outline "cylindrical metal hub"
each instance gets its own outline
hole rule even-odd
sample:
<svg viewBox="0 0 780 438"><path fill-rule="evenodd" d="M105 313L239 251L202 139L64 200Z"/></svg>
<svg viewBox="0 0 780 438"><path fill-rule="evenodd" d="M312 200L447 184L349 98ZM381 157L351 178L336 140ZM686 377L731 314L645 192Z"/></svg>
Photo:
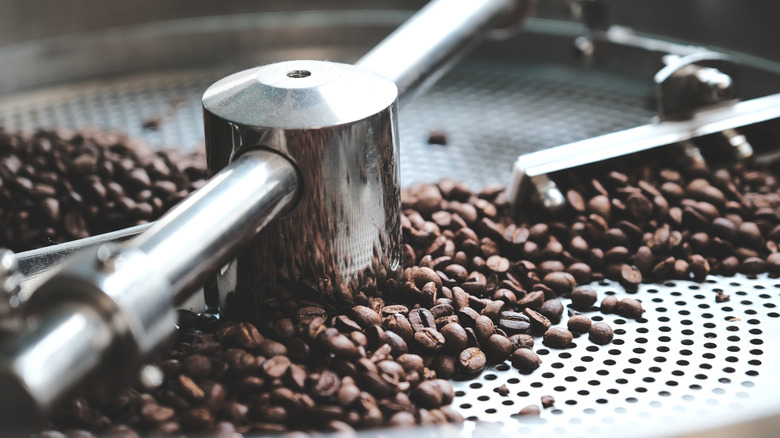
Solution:
<svg viewBox="0 0 780 438"><path fill-rule="evenodd" d="M227 299L228 309L245 309L255 312L262 307L263 297L305 295L352 301L359 293L372 293L378 284L397 273L400 262L400 199L397 132L397 87L391 80L350 65L318 61L291 61L251 69L230 76L212 85L204 95L203 101L209 173L214 174L247 149L260 148L277 151L297 166L301 181L300 197L293 213L269 224L243 253L218 275L217 283L223 303Z"/></svg>

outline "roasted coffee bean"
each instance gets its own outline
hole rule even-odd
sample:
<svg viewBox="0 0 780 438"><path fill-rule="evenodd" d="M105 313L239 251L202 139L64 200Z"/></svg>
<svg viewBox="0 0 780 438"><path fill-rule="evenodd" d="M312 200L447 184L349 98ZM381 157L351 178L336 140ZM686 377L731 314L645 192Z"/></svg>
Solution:
<svg viewBox="0 0 780 438"><path fill-rule="evenodd" d="M480 315L476 318L474 327L477 337L482 341L487 339L493 335L495 327L493 322L488 316Z"/></svg>
<svg viewBox="0 0 780 438"><path fill-rule="evenodd" d="M182 363L183 371L187 373L191 377L195 379L202 379L207 377L211 374L212 366L210 359L201 355L195 354L184 359Z"/></svg>
<svg viewBox="0 0 780 438"><path fill-rule="evenodd" d="M492 334L483 344L483 350L486 354L488 360L492 363L502 362L508 358L515 348L513 342L505 336L498 334Z"/></svg>
<svg viewBox="0 0 780 438"><path fill-rule="evenodd" d="M440 407L445 404L449 404L454 397L454 391L448 382L440 379L433 379L421 383L411 392L411 399L421 406L427 409L435 409Z"/></svg>
<svg viewBox="0 0 780 438"><path fill-rule="evenodd" d="M500 313L498 326L508 334L511 335L521 333L530 333L531 326L529 318L525 315L521 313L509 311L504 311Z"/></svg>
<svg viewBox="0 0 780 438"><path fill-rule="evenodd" d="M327 318L327 314L323 308L314 306L310 306L301 308L297 311L297 315L299 322L306 324L310 323L314 318L319 318L323 319L323 320Z"/></svg>
<svg viewBox="0 0 780 438"><path fill-rule="evenodd" d="M520 348L533 348L534 344L534 339L531 335L527 334L515 334L510 336L509 335L509 339L512 343L515 349Z"/></svg>
<svg viewBox="0 0 780 438"><path fill-rule="evenodd" d="M564 348L572 342L573 338L572 333L567 330L563 328L557 327L552 327L546 331L543 336L543 343L547 346L553 348Z"/></svg>
<svg viewBox="0 0 780 438"><path fill-rule="evenodd" d="M585 284L590 283L593 277L593 273L591 267L585 263L581 262L575 262L568 267L566 271L574 277L576 284Z"/></svg>
<svg viewBox="0 0 780 438"><path fill-rule="evenodd" d="M403 314L398 313L388 316L383 320L382 325L388 330L394 332L406 341L410 341L414 334L414 330L411 324Z"/></svg>
<svg viewBox="0 0 780 438"><path fill-rule="evenodd" d="M600 345L604 345L609 343L613 340L614 336L614 332L611 327L607 324L602 322L598 322L593 324L588 332L589 334L589 339L595 343Z"/></svg>
<svg viewBox="0 0 780 438"><path fill-rule="evenodd" d="M541 403L543 408L549 408L553 406L554 406L555 400L553 396L545 395L541 397Z"/></svg>
<svg viewBox="0 0 780 438"><path fill-rule="evenodd" d="M628 318L636 319L641 318L644 311L642 306L640 302L633 298L622 298L616 305L614 310L616 314Z"/></svg>
<svg viewBox="0 0 780 438"><path fill-rule="evenodd" d="M553 324L557 324L561 319L563 312L563 305L560 300L554 299L556 300L549 300L545 301L539 309L538 312L548 318Z"/></svg>
<svg viewBox="0 0 780 438"><path fill-rule="evenodd" d="M465 374L470 375L480 373L486 365L487 361L486 355L478 348L472 347L463 350L459 356L458 361L460 368Z"/></svg>
<svg viewBox="0 0 780 438"><path fill-rule="evenodd" d="M265 361L262 366L262 370L267 377L274 378L279 378L283 376L287 371L290 366L290 360L285 356L275 356Z"/></svg>
<svg viewBox="0 0 780 438"><path fill-rule="evenodd" d="M634 291L641 283L643 278L642 274L638 268L627 264L623 264L620 268L620 275L618 279L619 283L625 288L630 291Z"/></svg>
<svg viewBox="0 0 780 438"><path fill-rule="evenodd" d="M408 352L408 346L405 340L395 333L390 331L384 333L385 337L385 341L391 348L393 355L399 355L404 354Z"/></svg>
<svg viewBox="0 0 780 438"><path fill-rule="evenodd" d="M617 297L613 295L607 295L602 301L600 305L600 309L602 313L608 314L613 313L618 302L619 301Z"/></svg>
<svg viewBox="0 0 780 438"><path fill-rule="evenodd" d="M409 321L413 330L416 332L426 328L434 328L436 327L434 315L427 309L423 308L417 308L419 309L414 309L409 312Z"/></svg>
<svg viewBox="0 0 780 438"><path fill-rule="evenodd" d="M466 307L459 309L456 313L460 322L464 327L474 327L478 318L479 318L480 314L476 311L470 307Z"/></svg>
<svg viewBox="0 0 780 438"><path fill-rule="evenodd" d="M542 305L545 300L545 296L544 292L536 290L528 293L520 300L517 303L518 308L521 310L525 308L538 309Z"/></svg>
<svg viewBox="0 0 780 438"><path fill-rule="evenodd" d="M389 316L393 314L399 314L408 315L409 310L406 306L402 305L390 305L382 307L382 316Z"/></svg>
<svg viewBox="0 0 780 438"><path fill-rule="evenodd" d="M576 285L576 281L570 272L552 272L544 276L543 283L552 289L557 296L566 296L572 292L572 290Z"/></svg>
<svg viewBox="0 0 780 438"><path fill-rule="evenodd" d="M756 256L752 256L744 259L740 264L740 272L750 275L755 275L760 273L766 271L767 267L767 262L763 259Z"/></svg>
<svg viewBox="0 0 780 438"><path fill-rule="evenodd" d="M547 331L552 325L549 319L540 313L531 309L527 308L523 312L528 318L531 325L531 330L536 333L541 334Z"/></svg>
<svg viewBox="0 0 780 438"><path fill-rule="evenodd" d="M581 310L588 310L597 300L597 295L596 290L588 286L579 286L574 289L571 294L571 306L576 309Z"/></svg>
<svg viewBox="0 0 780 438"><path fill-rule="evenodd" d="M435 328L424 328L415 332L414 339L419 346L425 350L430 351L437 351L443 348L446 341L442 334L438 332Z"/></svg>
<svg viewBox="0 0 780 438"><path fill-rule="evenodd" d="M511 354L511 362L513 366L521 371L526 372L531 371L537 368L541 365L541 359L534 351L529 348L518 348Z"/></svg>
<svg viewBox="0 0 780 438"><path fill-rule="evenodd" d="M352 308L352 317L360 326L365 327L381 324L381 318L379 314L372 309L368 307L364 306L356 306Z"/></svg>
<svg viewBox="0 0 780 438"><path fill-rule="evenodd" d="M567 327L571 332L583 334L584 333L588 333L591 328L592 321L589 317L579 314L571 316L567 322Z"/></svg>

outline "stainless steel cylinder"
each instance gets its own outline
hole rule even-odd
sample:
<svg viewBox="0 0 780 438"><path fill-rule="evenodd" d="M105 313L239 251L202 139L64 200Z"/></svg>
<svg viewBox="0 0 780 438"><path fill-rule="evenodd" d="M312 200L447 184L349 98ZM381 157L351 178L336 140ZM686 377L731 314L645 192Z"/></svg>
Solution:
<svg viewBox="0 0 780 438"><path fill-rule="evenodd" d="M277 216L286 213L295 201L298 187L298 174L289 161L277 153L265 150L249 150L201 188L168 213L146 232L126 244L107 243L85 250L34 293L24 309L28 316L28 328L0 353L0 389L14 398L0 401L0 424L9 424L42 414L51 409L58 401L78 388L97 396L106 396L131 381L142 360L164 345L175 329L175 304L184 300L207 273L218 268L234 255L237 247L256 234L258 228ZM101 385L85 384L97 380Z"/></svg>
<svg viewBox="0 0 780 438"><path fill-rule="evenodd" d="M204 94L203 102L209 172L213 173L227 165L233 157L253 148L273 150L287 157L297 168L301 177L301 190L296 209L287 216L270 223L233 262L219 273L216 284L229 313L249 311L254 318L263 307L264 299L271 296L283 297L300 294L329 299L353 301L359 294L370 293L381 283L397 274L400 261L400 199L397 132L397 87L391 80L353 66L320 61L291 61L255 68L232 75L214 84Z"/></svg>

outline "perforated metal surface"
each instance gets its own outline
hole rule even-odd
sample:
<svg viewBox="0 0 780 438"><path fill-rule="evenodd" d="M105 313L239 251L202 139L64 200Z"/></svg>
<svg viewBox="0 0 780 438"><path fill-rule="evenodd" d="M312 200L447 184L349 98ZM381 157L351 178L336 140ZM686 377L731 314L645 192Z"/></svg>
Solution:
<svg viewBox="0 0 780 438"><path fill-rule="evenodd" d="M470 419L496 423L492 426L503 433L531 433L535 436L611 436L659 435L684 428L703 427L728 421L773 405L780 382L776 373L778 358L775 352L780 316L776 304L780 291L780 281L763 276L756 278L739 277L731 278L713 277L701 284L685 281L675 281L660 285L642 285L637 293L628 294L617 283L605 282L595 285L601 299L611 293L621 297L630 295L642 301L645 312L643 319L629 320L612 314L604 315L595 307L585 313L595 321L607 321L616 331L612 344L598 346L582 335L574 338L573 347L563 350L550 349L537 342L534 349L543 360L541 367L530 374L523 374L506 364L498 365L475 380L456 383L456 406ZM542 395L552 395L556 401L555 406L544 411L539 419L511 417L528 404L539 404ZM728 302L716 303L715 297L720 289L731 296ZM509 388L508 396L501 396L495 390L503 384Z"/></svg>
<svg viewBox="0 0 780 438"><path fill-rule="evenodd" d="M777 408L774 395L780 386L773 370L777 370L778 309L780 281L762 276L757 278L711 279L703 284L684 282L642 286L634 296L644 302L646 317L638 322L590 311L593 320L603 318L617 330L613 344L598 347L583 336L575 339L576 346L565 350L550 350L538 343L535 348L544 360L541 368L525 376L506 364L493 367L474 380L455 382L457 394L454 404L470 420L461 432L465 434L529 434L535 436L643 436L685 431L745 419L754 414ZM558 145L646 123L654 113L647 105L651 84L640 80L554 66L497 61L464 63L401 114L401 164L403 185L452 177L468 182L475 190L490 182L508 182L512 160L520 153ZM232 71L153 73L58 87L0 98L0 125L10 129L98 126L143 137L155 146L197 147L202 141L200 95L211 83ZM539 420L512 416L527 404L539 404L542 394L556 397L555 407L543 411ZM427 145L428 133L435 128L447 133L448 145ZM606 283L597 286L601 298L608 294L626 295L621 286ZM715 304L717 288L732 296L729 303ZM494 391L503 383L511 390L505 397ZM159 129L143 128L149 120L159 120Z"/></svg>

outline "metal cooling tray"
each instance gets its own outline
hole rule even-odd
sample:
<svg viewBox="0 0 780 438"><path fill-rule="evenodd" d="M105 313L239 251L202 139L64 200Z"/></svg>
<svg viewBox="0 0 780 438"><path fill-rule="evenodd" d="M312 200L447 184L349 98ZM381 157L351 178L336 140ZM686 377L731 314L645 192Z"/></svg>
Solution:
<svg viewBox="0 0 780 438"><path fill-rule="evenodd" d="M539 437L628 436L768 436L780 423L780 379L775 371L780 367L780 313L777 308L780 286L778 279L765 276L711 277L703 284L675 281L659 285L643 285L633 296L641 300L647 313L637 321L593 313L594 322L602 318L616 329L614 343L599 347L583 337L575 338L573 348L552 351L537 343L543 365L531 374L521 374L507 363L491 367L475 379L453 382L457 393L453 404L468 420L463 426L387 432L420 435L526 435ZM201 95L206 88L221 77L251 66L280 60L310 58L352 62L410 16L406 11L367 11L280 13L198 18L135 25L123 30L110 29L0 48L0 59L15 61L18 69L51 67L58 76L41 74L22 83L0 83L0 125L7 129L31 131L38 128L99 126L141 137L156 147L198 148L202 142ZM646 124L655 117L652 76L661 65L663 45L644 47L602 42L598 56L588 61L574 47L575 37L589 34L582 25L531 18L525 32L510 41L486 44L477 54L465 60L400 115L401 169L403 186L453 177L464 181L476 190L491 182L509 183L512 162L518 155ZM109 46L137 54L135 66L113 55L104 63L95 55L67 76L67 54L86 49L98 54ZM541 395L553 395L557 403L536 419L512 416L527 404L540 404ZM748 56L740 66L747 77L764 77L767 63L753 63ZM606 282L595 285L600 296L628 294L617 284ZM232 47L233 52L223 57L192 48L207 39L209 48ZM428 145L428 133L434 129L446 132L447 145ZM749 88L746 98L770 93L773 84ZM715 304L718 289L731 296L730 302ZM504 383L511 391L506 397L494 391ZM160 125L149 130L151 119ZM138 50L153 45L157 50ZM323 43L316 36L327 35Z"/></svg>

